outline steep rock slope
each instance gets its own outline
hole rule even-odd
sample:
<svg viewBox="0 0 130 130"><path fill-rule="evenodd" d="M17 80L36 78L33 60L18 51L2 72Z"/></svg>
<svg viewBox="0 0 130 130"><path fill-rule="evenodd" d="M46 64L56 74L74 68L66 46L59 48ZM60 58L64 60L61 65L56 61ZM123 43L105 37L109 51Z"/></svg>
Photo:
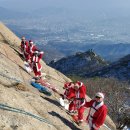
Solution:
<svg viewBox="0 0 130 130"><path fill-rule="evenodd" d="M29 82L33 74L28 74L23 68L23 62L16 51L12 48L18 48L20 41L14 34L1 23L0 24L0 114L0 130L59 130L63 129L68 130L88 130L88 127L85 122L83 127L79 127L71 121L70 117L59 107L58 99L59 97L57 94L53 93L51 97L47 97L47 96L41 93L31 86ZM46 72L48 76L47 80L52 84L53 84L62 92L63 92L62 87L64 82L69 81L71 80L59 72L49 67L42 61L43 68L43 72ZM108 116L105 123L114 130L115 127L112 121ZM107 128L102 126L101 130L107 130ZM2 109L5 108L4 110Z"/></svg>

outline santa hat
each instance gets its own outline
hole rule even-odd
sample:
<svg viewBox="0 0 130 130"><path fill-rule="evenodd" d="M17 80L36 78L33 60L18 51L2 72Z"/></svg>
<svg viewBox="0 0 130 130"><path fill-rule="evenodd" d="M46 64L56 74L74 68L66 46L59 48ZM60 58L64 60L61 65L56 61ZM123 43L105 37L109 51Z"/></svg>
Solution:
<svg viewBox="0 0 130 130"><path fill-rule="evenodd" d="M67 82L65 83L63 88L66 89L67 89L71 88L71 84L74 82Z"/></svg>
<svg viewBox="0 0 130 130"><path fill-rule="evenodd" d="M78 81L77 80L76 85L78 85L78 87L80 87L84 84L82 82Z"/></svg>
<svg viewBox="0 0 130 130"><path fill-rule="evenodd" d="M31 40L29 40L29 43L33 44L33 41Z"/></svg>
<svg viewBox="0 0 130 130"><path fill-rule="evenodd" d="M40 52L38 51L34 51L34 54L38 54Z"/></svg>
<svg viewBox="0 0 130 130"><path fill-rule="evenodd" d="M96 92L96 96L97 96L104 99L104 94L102 92L98 92L97 94Z"/></svg>
<svg viewBox="0 0 130 130"><path fill-rule="evenodd" d="M63 88L66 89L68 88L69 84L69 82L68 82L66 83L65 83Z"/></svg>

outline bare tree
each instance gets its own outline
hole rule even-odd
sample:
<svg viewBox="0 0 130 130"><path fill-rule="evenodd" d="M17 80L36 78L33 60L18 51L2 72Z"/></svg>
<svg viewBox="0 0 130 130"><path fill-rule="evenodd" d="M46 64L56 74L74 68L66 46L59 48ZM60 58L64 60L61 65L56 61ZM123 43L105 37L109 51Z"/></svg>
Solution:
<svg viewBox="0 0 130 130"><path fill-rule="evenodd" d="M122 129L126 126L130 127L130 107L126 106L128 107L121 107L119 110L120 116L119 114L118 122L117 129L122 130L124 130Z"/></svg>

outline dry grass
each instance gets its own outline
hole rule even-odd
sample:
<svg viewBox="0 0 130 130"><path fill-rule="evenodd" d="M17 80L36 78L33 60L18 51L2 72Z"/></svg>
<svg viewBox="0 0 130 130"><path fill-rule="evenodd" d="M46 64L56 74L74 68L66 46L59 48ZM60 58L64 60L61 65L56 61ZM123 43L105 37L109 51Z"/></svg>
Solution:
<svg viewBox="0 0 130 130"><path fill-rule="evenodd" d="M25 84L20 83L14 87L16 88L14 89L24 91L29 91L29 90L26 86Z"/></svg>

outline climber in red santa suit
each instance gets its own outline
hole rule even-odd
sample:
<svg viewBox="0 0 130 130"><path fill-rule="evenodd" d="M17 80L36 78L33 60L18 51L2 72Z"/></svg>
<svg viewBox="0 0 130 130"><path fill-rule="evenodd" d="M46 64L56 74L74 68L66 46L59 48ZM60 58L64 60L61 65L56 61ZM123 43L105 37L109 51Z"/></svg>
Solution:
<svg viewBox="0 0 130 130"><path fill-rule="evenodd" d="M28 53L28 60L30 63L31 57L32 57L34 52L38 50L38 49L34 44L32 40L29 40Z"/></svg>
<svg viewBox="0 0 130 130"><path fill-rule="evenodd" d="M73 93L72 92L74 89L74 82L66 82L64 85L63 89L65 89L65 91L63 97L65 99L69 99L73 96L69 95Z"/></svg>
<svg viewBox="0 0 130 130"><path fill-rule="evenodd" d="M90 107L90 109L87 117L87 121L89 125L90 129L91 130L97 130L99 129L101 125L103 125L104 122L107 114L107 108L103 101L104 99L104 94L100 92L98 92L97 94L96 92L95 99L91 100L90 102L86 102L85 105L85 107Z"/></svg>
<svg viewBox="0 0 130 130"><path fill-rule="evenodd" d="M66 99L70 102L69 107L69 112L70 114L74 114L76 109L75 106L74 102L73 101L75 97L75 91L74 86L74 82L67 82L66 84L65 82L63 89L65 89L65 91L62 97L64 99Z"/></svg>
<svg viewBox="0 0 130 130"><path fill-rule="evenodd" d="M75 88L75 102L76 108L78 112L78 118L77 122L80 126L82 124L83 120L84 107L85 103L86 91L86 87L82 82L78 81L75 83L74 90Z"/></svg>
<svg viewBox="0 0 130 130"><path fill-rule="evenodd" d="M21 40L22 40L21 43L21 51L26 62L27 60L28 62L28 54L29 56L28 51L28 40L27 42L24 36L23 36Z"/></svg>
<svg viewBox="0 0 130 130"><path fill-rule="evenodd" d="M45 52L39 51L34 51L34 52L31 58L31 68L33 69L35 76L35 77L39 77L40 78L41 77L41 73L42 65L40 64L40 60L41 60L44 53Z"/></svg>

